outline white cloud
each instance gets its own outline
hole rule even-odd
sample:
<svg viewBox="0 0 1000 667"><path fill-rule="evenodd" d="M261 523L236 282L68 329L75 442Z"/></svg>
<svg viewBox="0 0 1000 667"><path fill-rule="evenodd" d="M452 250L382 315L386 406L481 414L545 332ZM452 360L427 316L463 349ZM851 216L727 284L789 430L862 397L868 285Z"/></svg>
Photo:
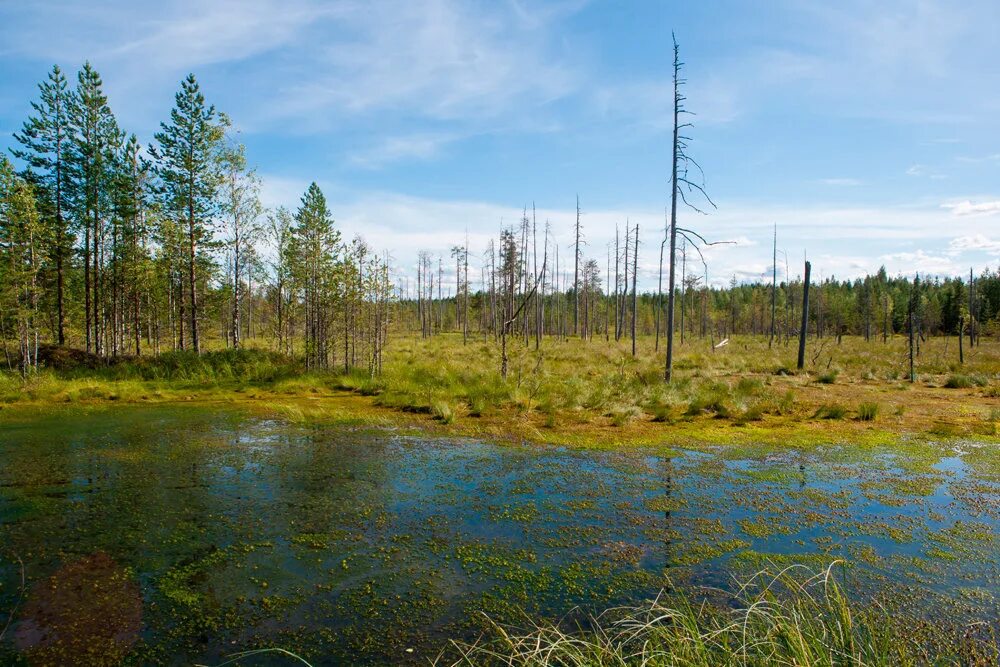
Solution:
<svg viewBox="0 0 1000 667"><path fill-rule="evenodd" d="M988 237L984 234L976 234L972 235L957 237L951 240L949 244L949 248L956 253L967 251L985 251L995 254L1000 253L1000 240L995 240Z"/></svg>
<svg viewBox="0 0 1000 667"><path fill-rule="evenodd" d="M772 233L777 223L779 279L787 272L793 277L801 273L803 256L808 254L817 276L858 277L877 270L883 263L891 274L957 275L964 270L959 255L966 251L995 252L1000 243L989 236L993 226L977 216L955 216L935 204L876 207L826 207L772 206L721 200L718 211L707 217L684 211L679 224L694 229L711 240L735 243L704 248L711 284L725 285L735 273L738 280L770 279ZM400 267L413 267L419 249L444 257L446 268L451 247L464 241L467 232L475 261L504 226L517 224L522 214L522 204L467 200L438 200L383 191L351 192L337 183L320 181L334 216L346 239L360 234L379 250L388 250ZM623 231L626 220L640 226L639 287L655 289L664 224L663 211L657 207L588 206L584 200L583 230L586 243L584 254L606 265L609 246L613 247L616 227ZM546 221L552 225L552 243L558 245L563 270L571 254L575 202L569 199L550 207L540 202L536 212L540 245ZM268 205L285 204L294 209L309 181L264 176L265 196ZM689 270L700 274L703 270L695 253L689 253ZM554 248L550 244L550 260L554 263ZM929 252L926 248L943 248L943 252Z"/></svg>
<svg viewBox="0 0 1000 667"><path fill-rule="evenodd" d="M949 209L954 216L976 216L991 215L1000 212L1000 201L990 201L975 203L969 200L952 203L942 204L942 208Z"/></svg>
<svg viewBox="0 0 1000 667"><path fill-rule="evenodd" d="M282 85L271 111L276 117L293 117L325 110L342 115L402 109L418 117L442 120L496 117L516 110L519 105L535 107L568 94L578 87L577 74L555 54L547 22L539 20L536 26L527 28L517 13L502 5L472 6L453 0L430 0L420 3L380 2L349 4L326 33L326 42L314 51L311 76Z"/></svg>

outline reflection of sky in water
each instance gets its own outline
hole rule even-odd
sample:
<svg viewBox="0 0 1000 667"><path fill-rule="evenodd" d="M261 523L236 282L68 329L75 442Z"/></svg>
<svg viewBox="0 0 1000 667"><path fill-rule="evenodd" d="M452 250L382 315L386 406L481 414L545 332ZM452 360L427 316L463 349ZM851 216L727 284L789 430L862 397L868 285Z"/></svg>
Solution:
<svg viewBox="0 0 1000 667"><path fill-rule="evenodd" d="M0 570L0 610L15 603L19 571L10 554L22 556L31 583L49 576L66 561L106 552L138 579L146 609L140 658L164 654L214 659L259 641L320 648L328 656L361 654L375 661L397 655L403 645L433 646L443 635L475 632L468 619L482 608L502 614L497 601L525 607L533 613L561 616L578 604L593 610L649 598L670 581L727 586L734 574L799 560L818 568L840 557L854 563L847 576L858 596L888 591L922 613L995 613L998 587L998 485L972 472L961 457L944 451L932 464L908 473L907 461L886 453L853 458L846 448L735 459L704 452L687 452L668 458L649 450L602 452L428 439L281 423L195 408L125 408L88 415L72 412L7 429L0 479L0 519L7 549ZM208 629L188 622L204 614Z"/></svg>

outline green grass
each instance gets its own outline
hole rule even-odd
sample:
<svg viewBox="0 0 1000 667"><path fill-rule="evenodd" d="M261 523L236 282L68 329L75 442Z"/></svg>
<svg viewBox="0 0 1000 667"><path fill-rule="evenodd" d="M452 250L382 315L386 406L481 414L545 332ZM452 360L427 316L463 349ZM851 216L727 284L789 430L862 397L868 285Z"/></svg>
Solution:
<svg viewBox="0 0 1000 667"><path fill-rule="evenodd" d="M704 604L682 594L664 595L643 606L614 609L573 628L553 623L536 623L524 628L493 626L492 632L475 642L453 642L453 653L436 661L438 665L468 666L531 665L644 667L791 666L813 667L854 666L911 666L931 664L995 665L999 655L995 637L970 630L928 640L918 629L925 625L894 616L878 606L854 606L828 569L814 576L801 566L792 566L772 575L761 571L742 584L727 605Z"/></svg>
<svg viewBox="0 0 1000 667"><path fill-rule="evenodd" d="M950 417L958 400L972 402L993 399L989 379L1000 377L1000 346L990 338L968 355L960 373L946 338L928 338L917 361L920 380L915 386L900 380L906 376L905 342L900 336L884 343L845 336L842 344L826 346L819 368L806 368L812 375L775 374L775 369L790 368L795 356L794 345L767 345L766 339L738 336L724 349L712 351L708 339L693 337L676 346L674 382L663 383L663 347L655 351L653 337L639 338L636 358L625 341L545 339L540 350L516 340L510 347L509 379L500 379L498 343L476 336L463 345L461 335L443 334L425 339L411 335L393 335L388 342L383 374L373 378L366 368L306 373L300 360L261 349L217 350L200 355L180 351L108 362L77 352L52 347L47 357L53 364L26 382L14 373L0 373L0 403L72 403L299 398L329 398L345 391L369 399L371 411L396 412L402 421L423 414L467 432L505 436L515 432L522 437L565 443L662 442L666 428L688 440L731 441L724 428L738 426L746 436L809 439L817 435L809 424L816 416L835 422L846 438L857 437L867 413L859 409L856 420L828 407L879 402L879 411L893 416L891 432L940 435L934 425L946 419L955 424L954 435L982 435L981 403L957 418ZM946 386L967 387L951 396L928 393ZM903 396L901 392L919 392L923 401ZM973 397L968 390L978 386L986 387Z"/></svg>

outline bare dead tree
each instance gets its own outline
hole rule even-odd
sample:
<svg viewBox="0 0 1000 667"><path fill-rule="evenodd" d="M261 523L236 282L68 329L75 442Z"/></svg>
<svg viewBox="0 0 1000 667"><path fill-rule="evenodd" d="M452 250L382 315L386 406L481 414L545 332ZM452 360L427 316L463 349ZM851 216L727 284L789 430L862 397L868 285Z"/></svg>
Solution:
<svg viewBox="0 0 1000 667"><path fill-rule="evenodd" d="M804 367L806 340L808 325L809 301L809 290L811 270L811 266L810 262L806 261L804 271L803 298L801 324L799 334L799 344L797 364L797 369L801 371Z"/></svg>
<svg viewBox="0 0 1000 667"><path fill-rule="evenodd" d="M581 225L580 223L581 215L579 197L577 194L576 209L576 220L574 229L575 233L574 252L574 307L573 330L574 336L578 335L579 303L579 273Z"/></svg>
<svg viewBox="0 0 1000 667"><path fill-rule="evenodd" d="M635 225L634 242L633 263L632 282L632 299L631 330L632 356L636 357L636 329L637 307L637 264L639 225Z"/></svg>
<svg viewBox="0 0 1000 667"><path fill-rule="evenodd" d="M772 279L771 302L771 316L770 329L769 348L771 348L775 337L776 311L776 281L777 269L776 260L777 256L776 243L776 222L774 228L772 255Z"/></svg>
<svg viewBox="0 0 1000 667"><path fill-rule="evenodd" d="M704 245L714 245L719 242L709 242L701 235L689 229L681 228L677 226L677 210L679 201L696 212L704 214L702 210L690 203L686 195L696 193L701 196L715 209L715 205L704 189L704 173L700 166L687 152L689 138L680 132L693 124L680 122L681 114L691 114L684 107L685 96L681 92L681 87L686 82L681 76L682 64L679 54L679 47L676 37L672 34L674 55L673 72L674 103L673 112L673 133L671 179L671 206L669 240L669 258L667 336L665 371L665 381L670 382L672 378L675 301L676 261L676 247L678 234L692 244L704 261L695 238ZM692 167L697 170L701 177L701 182L697 183L691 180L690 171Z"/></svg>

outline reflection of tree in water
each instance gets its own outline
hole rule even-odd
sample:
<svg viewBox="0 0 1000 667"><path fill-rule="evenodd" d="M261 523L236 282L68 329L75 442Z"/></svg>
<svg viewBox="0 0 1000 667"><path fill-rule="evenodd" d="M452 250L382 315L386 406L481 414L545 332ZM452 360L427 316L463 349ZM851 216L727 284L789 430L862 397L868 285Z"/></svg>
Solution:
<svg viewBox="0 0 1000 667"><path fill-rule="evenodd" d="M664 568L668 569L672 566L673 546L673 542L671 538L672 522L672 499L674 480L674 472L673 459L670 457L665 457L661 459L661 465L664 471L665 485L664 489L666 498L664 514Z"/></svg>
<svg viewBox="0 0 1000 667"><path fill-rule="evenodd" d="M142 603L139 586L128 571L118 566L110 556L103 552L96 552L60 568L51 577L36 584L29 595L16 628L14 640L18 649L24 653L33 665L116 665L135 642L141 629Z"/></svg>

